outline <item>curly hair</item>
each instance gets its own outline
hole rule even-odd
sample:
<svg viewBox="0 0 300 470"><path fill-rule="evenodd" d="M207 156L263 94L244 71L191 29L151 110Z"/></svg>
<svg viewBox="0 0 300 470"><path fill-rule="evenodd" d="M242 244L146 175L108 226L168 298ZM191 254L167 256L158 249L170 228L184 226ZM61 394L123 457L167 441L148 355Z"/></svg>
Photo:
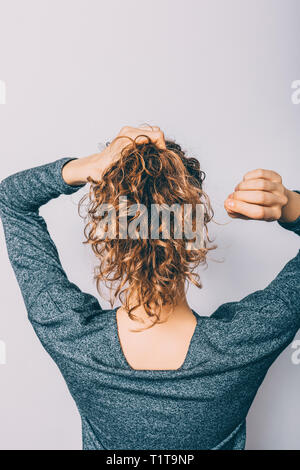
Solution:
<svg viewBox="0 0 300 470"><path fill-rule="evenodd" d="M202 188L205 174L201 169L198 159L187 157L180 145L171 140L165 139L166 148L162 149L150 140L142 144L129 137L130 143L123 148L118 160L110 164L98 181L88 178L90 184L89 193L83 196L79 203L79 209L84 200L88 199L86 219L87 223L84 229L85 240L83 244L90 244L99 262L94 271L97 289L100 294L100 281L109 288L111 293L110 302L112 307L118 298L131 319L135 318L133 311L142 305L154 324L160 320L160 313L164 304L174 308L178 300L179 285L185 285L186 279L201 289L200 277L195 271L199 264L207 264L206 257L208 250L214 249L208 236L207 223L215 216L208 197ZM131 214L130 209L133 205L149 207L153 204L163 205L190 204L194 211L197 204L201 204L204 215L203 237L204 241L200 249L188 249L186 245L187 240L184 236L179 239L174 236L174 228L172 224L171 235L167 240L162 238L163 224L159 218L159 238L137 236L136 238L122 238L117 230L114 238L99 235L99 224L104 219L104 214L99 215L99 209L108 203L115 211L117 228L120 227L120 196L126 196L128 208L127 216L129 223L138 216ZM130 304L134 293L135 302ZM196 220L193 215L193 228Z"/></svg>

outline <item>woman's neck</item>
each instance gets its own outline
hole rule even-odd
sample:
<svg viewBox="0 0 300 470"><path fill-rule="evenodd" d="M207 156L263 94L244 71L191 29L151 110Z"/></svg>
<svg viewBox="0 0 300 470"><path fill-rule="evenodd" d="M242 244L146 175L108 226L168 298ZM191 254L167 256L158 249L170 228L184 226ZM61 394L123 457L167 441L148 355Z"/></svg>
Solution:
<svg viewBox="0 0 300 470"><path fill-rule="evenodd" d="M192 311L188 304L186 297L185 292L180 291L180 294L174 306L167 304L162 307L159 313L159 320L157 325L162 325L167 323L170 327L171 324L176 324L185 320L189 317L194 316ZM124 321L126 321L130 327L135 328L146 328L152 325L155 320L155 317L150 317L147 312L143 305L141 305L134 309L132 313L133 319L130 318L125 308L121 306L118 310L118 315L123 317ZM137 304L136 299L133 293L130 298L129 306L132 307Z"/></svg>

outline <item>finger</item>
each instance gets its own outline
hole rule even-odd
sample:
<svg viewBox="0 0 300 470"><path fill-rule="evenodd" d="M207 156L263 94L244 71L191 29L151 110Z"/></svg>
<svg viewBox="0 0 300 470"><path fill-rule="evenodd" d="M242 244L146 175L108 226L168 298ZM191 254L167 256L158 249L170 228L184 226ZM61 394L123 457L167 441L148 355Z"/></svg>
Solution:
<svg viewBox="0 0 300 470"><path fill-rule="evenodd" d="M135 137L136 142L140 144L143 143L148 143L148 141L147 137L149 137L152 142L157 145L157 147L164 149L166 149L166 145L162 131L156 132L151 131L147 131L142 134L137 133Z"/></svg>
<svg viewBox="0 0 300 470"><path fill-rule="evenodd" d="M250 179L244 180L235 186L235 191L240 190L253 190L270 191L274 191L278 188L278 184L270 180L265 179L261 178L258 178L254 179Z"/></svg>
<svg viewBox="0 0 300 470"><path fill-rule="evenodd" d="M225 200L224 206L227 213L229 217L234 218L238 218L247 220L250 218L248 217L243 215L236 212L231 211L226 205L226 201Z"/></svg>
<svg viewBox="0 0 300 470"><path fill-rule="evenodd" d="M135 140L140 144L149 142L149 140L156 144L159 148L166 149L165 139L164 138L164 134L158 126L153 126L145 125L149 128L139 128L126 126L121 129L121 134L125 137L127 136ZM158 129L153 131L152 128Z"/></svg>
<svg viewBox="0 0 300 470"><path fill-rule="evenodd" d="M152 126L148 124L143 124L139 126L138 125L138 129L146 129L144 128L151 130L155 132L160 131L160 128L157 126Z"/></svg>
<svg viewBox="0 0 300 470"><path fill-rule="evenodd" d="M248 172L244 175L243 180L261 178L276 182L282 182L282 179L280 175L274 171L271 170L261 169L262 168L254 170Z"/></svg>
<svg viewBox="0 0 300 470"><path fill-rule="evenodd" d="M233 193L231 193L225 201L224 204L225 210L226 210L228 215L232 218L239 218L244 219L248 219L250 218L245 216L230 210L228 206L227 205L227 201L233 198Z"/></svg>
<svg viewBox="0 0 300 470"><path fill-rule="evenodd" d="M242 201L253 204L257 204L265 206L270 206L281 203L281 201L280 196L275 194L271 192L263 191L235 191L233 194L233 199Z"/></svg>
<svg viewBox="0 0 300 470"><path fill-rule="evenodd" d="M241 201L234 199L227 199L225 202L225 207L229 209L230 211L234 212L239 213L252 219L261 220L273 220L280 216L278 212L277 208L258 205Z"/></svg>
<svg viewBox="0 0 300 470"><path fill-rule="evenodd" d="M148 124L142 124L141 126L135 127L129 127L127 128L130 133L138 135L141 130L146 134L153 133L157 133L162 132L159 126L152 126Z"/></svg>
<svg viewBox="0 0 300 470"><path fill-rule="evenodd" d="M233 218L237 218L245 220L249 220L250 218L246 216L242 215L238 213L232 212L230 211L226 208L227 213L229 217Z"/></svg>
<svg viewBox="0 0 300 470"><path fill-rule="evenodd" d="M161 130L159 131L158 132L158 137L156 143L158 147L162 149L166 149L166 144L164 134Z"/></svg>
<svg viewBox="0 0 300 470"><path fill-rule="evenodd" d="M157 145L157 147L164 149L166 149L166 145L164 137L164 133L160 130L156 131L146 131L145 133L148 137L149 135L150 140Z"/></svg>

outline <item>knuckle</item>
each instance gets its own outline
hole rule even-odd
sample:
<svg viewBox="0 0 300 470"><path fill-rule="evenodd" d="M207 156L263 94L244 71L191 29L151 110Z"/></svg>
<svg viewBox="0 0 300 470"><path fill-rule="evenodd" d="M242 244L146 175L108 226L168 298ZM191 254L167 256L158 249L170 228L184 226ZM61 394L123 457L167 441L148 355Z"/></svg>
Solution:
<svg viewBox="0 0 300 470"><path fill-rule="evenodd" d="M271 170L270 170L272 175L271 177L274 182L277 183L277 184L282 182L282 178L280 174L275 171Z"/></svg>
<svg viewBox="0 0 300 470"><path fill-rule="evenodd" d="M265 170L261 168L258 168L257 171L258 176L261 177L265 176Z"/></svg>
<svg viewBox="0 0 300 470"><path fill-rule="evenodd" d="M269 184L267 180L265 179L261 179L260 182L260 187L262 190L266 190L269 189Z"/></svg>
<svg viewBox="0 0 300 470"><path fill-rule="evenodd" d="M259 191L258 196L258 200L259 200L258 202L262 204L266 204L268 201L269 200L268 195L265 191Z"/></svg>
<svg viewBox="0 0 300 470"><path fill-rule="evenodd" d="M264 207L263 206L259 206L256 210L256 216L258 219L262 219L265 218L266 212Z"/></svg>
<svg viewBox="0 0 300 470"><path fill-rule="evenodd" d="M273 215L276 220L280 218L281 216L281 211L280 207L275 207L273 211Z"/></svg>

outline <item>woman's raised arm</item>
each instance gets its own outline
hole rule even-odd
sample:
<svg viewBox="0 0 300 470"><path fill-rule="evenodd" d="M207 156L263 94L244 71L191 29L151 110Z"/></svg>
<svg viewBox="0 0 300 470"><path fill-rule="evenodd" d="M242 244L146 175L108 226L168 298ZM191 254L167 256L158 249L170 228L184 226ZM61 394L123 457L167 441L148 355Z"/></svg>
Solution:
<svg viewBox="0 0 300 470"><path fill-rule="evenodd" d="M71 186L64 181L61 171L63 167L72 158L62 158L56 161L12 174L0 182L0 215L3 225L9 260L16 276L30 319L38 321L41 317L50 319L60 315L62 311L70 309L72 305L84 302L93 297L88 294L84 294L76 285L70 282L61 264L58 252L54 242L49 234L45 220L39 213L39 208L50 200L58 197L62 194L71 194L80 189L84 184Z"/></svg>
<svg viewBox="0 0 300 470"><path fill-rule="evenodd" d="M215 349L215 358L221 363L228 361L232 367L234 360L238 364L253 364L260 360L264 360L267 368L282 350L290 343L300 327L300 250L297 255L289 261L271 282L264 289L258 290L246 296L239 301L227 302L220 306L210 317L210 321L206 323L206 333L210 338L211 344ZM276 221L285 229L300 235L300 193L296 191L288 191L282 184L281 177L277 173L267 170L255 170L246 174L242 182L237 185L234 191L225 202L225 207L231 217L238 218L272 221Z"/></svg>

